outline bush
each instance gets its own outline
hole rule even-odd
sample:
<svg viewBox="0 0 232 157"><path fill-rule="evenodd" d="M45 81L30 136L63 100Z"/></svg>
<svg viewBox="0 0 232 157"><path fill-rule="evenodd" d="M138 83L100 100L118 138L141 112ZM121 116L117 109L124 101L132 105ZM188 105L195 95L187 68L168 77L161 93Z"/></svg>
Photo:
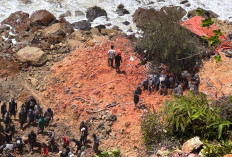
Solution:
<svg viewBox="0 0 232 157"><path fill-rule="evenodd" d="M161 115L160 117L159 113L152 113L149 111L146 116L144 120L142 121L141 128L143 136L143 139L148 150L150 151L154 151L154 152L158 151L161 147L165 146L165 147L170 149L178 144L178 140L177 142L174 138L169 138L173 135L168 134L171 133L167 131L167 129L169 130L168 126L161 122Z"/></svg>
<svg viewBox="0 0 232 157"><path fill-rule="evenodd" d="M175 72L173 73L178 74L184 70L188 70L189 68L193 68L196 62L201 63L201 59L205 56L205 49L202 43L202 39L201 39L180 25L177 21L173 20L172 16L167 16L166 14L162 14L158 18L154 19L153 23L147 25L144 31L144 35L142 39L137 43L136 48L137 53L140 55L143 50L147 50L148 55L146 56L147 60L146 59L144 63L149 60L152 64L152 65L158 67L162 63L168 66L170 71Z"/></svg>
<svg viewBox="0 0 232 157"><path fill-rule="evenodd" d="M204 140L204 146L202 152L203 155L207 157L222 157L226 154L232 153L232 145L231 141L227 141L220 143L214 144L216 143L210 143L206 140L205 142Z"/></svg>
<svg viewBox="0 0 232 157"><path fill-rule="evenodd" d="M191 91L188 95L179 97L175 97L171 100L167 101L160 112L154 114L150 113L146 116L142 123L141 127L142 127L143 138L148 149L152 149L154 145L162 144L162 141L168 141L166 140L177 142L184 142L189 139L195 136L199 136L203 139L213 140L216 139L219 141L223 139L225 140L229 138L227 134L232 125L231 121L223 118L220 114L219 109L212 101L207 100L206 95L202 93L195 95Z"/></svg>
<svg viewBox="0 0 232 157"><path fill-rule="evenodd" d="M209 101L207 99L205 94L201 93L199 95L195 95L190 92L187 96L175 97L172 101L167 101L164 107L164 114L170 126L172 126L173 131L176 136L189 138L193 136L197 136L201 137L205 139L217 139L219 140L223 138L227 138L227 131L232 124L229 120L223 119L218 113L218 109L213 105L209 105Z"/></svg>
<svg viewBox="0 0 232 157"><path fill-rule="evenodd" d="M99 154L94 156L97 157L120 157L121 155L119 154L121 154L119 149L112 149L114 150L107 152L109 151L103 151Z"/></svg>

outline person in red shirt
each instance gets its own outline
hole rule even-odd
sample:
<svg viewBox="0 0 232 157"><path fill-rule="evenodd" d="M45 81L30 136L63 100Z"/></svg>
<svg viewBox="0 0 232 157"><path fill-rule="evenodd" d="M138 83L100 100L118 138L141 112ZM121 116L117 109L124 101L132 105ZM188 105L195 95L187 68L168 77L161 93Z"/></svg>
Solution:
<svg viewBox="0 0 232 157"><path fill-rule="evenodd" d="M47 157L48 155L48 147L47 146L43 141L42 146L42 155L43 157Z"/></svg>
<svg viewBox="0 0 232 157"><path fill-rule="evenodd" d="M69 141L67 137L65 136L63 136L62 139L63 141L63 145L69 146Z"/></svg>

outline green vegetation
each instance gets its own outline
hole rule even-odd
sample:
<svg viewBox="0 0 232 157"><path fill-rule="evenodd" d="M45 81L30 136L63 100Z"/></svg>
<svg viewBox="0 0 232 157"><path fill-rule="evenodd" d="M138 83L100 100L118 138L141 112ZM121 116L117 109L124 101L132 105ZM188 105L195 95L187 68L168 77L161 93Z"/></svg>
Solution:
<svg viewBox="0 0 232 157"><path fill-rule="evenodd" d="M178 141L182 143L191 138L197 136L204 140L214 141L215 140L219 142L228 141L228 134L231 130L232 124L230 117L232 112L231 102L226 101L228 105L221 105L225 99L218 101L213 101L207 100L206 95L202 93L195 95L190 92L187 96L175 97L172 99L167 101L160 112L154 113L149 113L143 121L141 126L142 128L143 138L146 145L149 150L153 149L153 147L160 143L164 140L170 139L175 142ZM208 148L205 148L206 153L207 152ZM226 100L230 100L228 97ZM219 149L218 147L213 149Z"/></svg>
<svg viewBox="0 0 232 157"><path fill-rule="evenodd" d="M221 61L221 55L216 55L218 56L214 56L215 62L215 63L219 63L217 62Z"/></svg>
<svg viewBox="0 0 232 157"><path fill-rule="evenodd" d="M209 157L222 157L226 154L232 153L232 142L230 141L223 142L219 143L210 143L206 140L204 143L204 147L202 152L204 156Z"/></svg>
<svg viewBox="0 0 232 157"><path fill-rule="evenodd" d="M221 44L222 42L223 41L219 38L222 34L221 30L219 29L215 30L213 30L214 35L210 36L211 37L202 36L202 39L204 39L208 41L209 45L209 47L213 48L217 48L218 44ZM202 22L201 27L206 27L208 30L211 26L212 24L213 26L214 21L210 18L212 17L209 17L205 19L202 19ZM196 11L198 16L201 16L202 18L204 11L202 9L197 9ZM219 55L214 57L215 61L215 63L219 63L217 62L221 61L221 56Z"/></svg>
<svg viewBox="0 0 232 157"><path fill-rule="evenodd" d="M144 32L143 38L138 42L136 46L136 50L139 55L144 51L142 50L147 50L147 54L145 62L150 61L154 67L159 67L161 63L165 64L169 67L169 71L171 71L177 74L184 70L191 68L195 65L196 61L201 62L201 60L204 56L205 49L202 43L202 39L198 37L188 30L180 25L178 21L170 15L163 14L153 20L153 22L145 27Z"/></svg>
<svg viewBox="0 0 232 157"><path fill-rule="evenodd" d="M99 154L94 156L97 157L120 157L120 150L118 149L112 149L114 150L107 152L109 151L103 151Z"/></svg>

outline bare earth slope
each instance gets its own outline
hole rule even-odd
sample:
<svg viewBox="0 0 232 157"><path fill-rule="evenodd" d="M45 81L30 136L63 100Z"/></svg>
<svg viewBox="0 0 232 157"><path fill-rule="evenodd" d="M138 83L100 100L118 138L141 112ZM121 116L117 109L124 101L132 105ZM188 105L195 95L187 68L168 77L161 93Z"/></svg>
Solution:
<svg viewBox="0 0 232 157"><path fill-rule="evenodd" d="M200 85L200 91L201 91L208 95L209 97L214 98L220 97L224 95L231 95L232 93L232 59L227 57L221 52L222 58L221 62L215 63L213 58L210 60L205 62L203 68L201 68L200 73L201 84Z"/></svg>
<svg viewBox="0 0 232 157"><path fill-rule="evenodd" d="M105 108L109 104L117 104L116 106L108 109L109 112L117 116L118 119L115 123L109 139L105 140L101 140L101 148L115 148L119 147L124 155L132 157L142 153L136 148L141 146L140 122L139 120L142 113L139 111L134 111L133 94L134 89L141 83L145 76L144 66L138 65L139 61L134 55L130 41L121 37L117 37L111 40L108 40L104 37L98 37L96 46L86 48L81 46L76 50L68 55L64 60L55 64L52 68L52 72L47 85L47 91L43 94L50 99L55 102L57 113L65 108L66 108L66 112L70 115L69 121L72 126L79 127L74 124L79 124L82 119L86 120L90 117L94 116L94 111L98 111ZM107 52L111 44L115 45L116 52L121 51L123 62L121 66L121 74L116 74L115 70L107 66ZM134 61L129 60L131 56L134 56ZM81 117L77 120L74 120L79 116ZM156 96L153 97L149 99L152 99Z"/></svg>

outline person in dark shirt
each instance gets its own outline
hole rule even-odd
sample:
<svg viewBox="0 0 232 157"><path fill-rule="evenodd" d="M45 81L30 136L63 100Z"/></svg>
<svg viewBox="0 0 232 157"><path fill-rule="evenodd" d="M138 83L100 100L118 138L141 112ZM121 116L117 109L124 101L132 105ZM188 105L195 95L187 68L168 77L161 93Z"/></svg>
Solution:
<svg viewBox="0 0 232 157"><path fill-rule="evenodd" d="M6 138L6 143L8 143L12 142L13 136L15 132L15 126L13 124L9 124L11 125L7 126L6 130L5 128Z"/></svg>
<svg viewBox="0 0 232 157"><path fill-rule="evenodd" d="M53 119L53 115L54 117L53 110L52 112L51 108L48 108L46 112L45 111L44 116L46 119L46 126L48 126L51 120L52 122Z"/></svg>
<svg viewBox="0 0 232 157"><path fill-rule="evenodd" d="M10 124L12 121L10 117L10 113L8 112L6 112L4 116L4 120L5 128L7 128Z"/></svg>
<svg viewBox="0 0 232 157"><path fill-rule="evenodd" d="M4 102L1 107L1 111L2 119L4 119L4 115L5 115L7 111L7 107L6 102Z"/></svg>
<svg viewBox="0 0 232 157"><path fill-rule="evenodd" d="M142 92L140 86L138 86L136 90L134 92L134 96L135 110L137 107L137 105L139 101L140 96Z"/></svg>
<svg viewBox="0 0 232 157"><path fill-rule="evenodd" d="M87 128L82 128L81 131L81 136L80 141L83 146L86 144L88 133L86 129Z"/></svg>
<svg viewBox="0 0 232 157"><path fill-rule="evenodd" d="M9 105L10 119L13 114L14 116L14 120L16 117L17 104L15 100L14 102L14 98L11 98L10 103L9 101Z"/></svg>
<svg viewBox="0 0 232 157"><path fill-rule="evenodd" d="M23 110L21 110L19 114L19 115L20 129L23 130L24 130L24 124L26 123L27 119L27 115L25 111Z"/></svg>
<svg viewBox="0 0 232 157"><path fill-rule="evenodd" d="M29 133L31 134L28 134L28 142L29 152L33 152L33 149L36 142L36 135L33 130Z"/></svg>
<svg viewBox="0 0 232 157"><path fill-rule="evenodd" d="M152 90L157 91L159 90L159 86L160 82L159 77L158 75L154 75L152 78L151 84L152 88Z"/></svg>
<svg viewBox="0 0 232 157"><path fill-rule="evenodd" d="M198 94L199 93L199 89L200 79L198 74L194 74L191 79L191 83L193 86L193 92L194 94Z"/></svg>
<svg viewBox="0 0 232 157"><path fill-rule="evenodd" d="M79 126L80 132L82 128L85 128L88 133L88 128L84 121L83 120L80 124L80 128Z"/></svg>
<svg viewBox="0 0 232 157"><path fill-rule="evenodd" d="M29 123L27 124L31 125L34 125L35 123L36 116L34 111L31 109L30 108L28 113Z"/></svg>
<svg viewBox="0 0 232 157"><path fill-rule="evenodd" d="M119 73L120 71L120 64L122 61L121 53L119 52L118 52L115 57L115 65L116 73Z"/></svg>
<svg viewBox="0 0 232 157"><path fill-rule="evenodd" d="M99 138L95 135L97 134L93 134L92 136L94 141L93 148L94 152L97 153L98 152L99 142Z"/></svg>
<svg viewBox="0 0 232 157"><path fill-rule="evenodd" d="M76 150L76 154L80 154L81 146L82 146L81 142L74 138L70 141L74 142L77 148Z"/></svg>

